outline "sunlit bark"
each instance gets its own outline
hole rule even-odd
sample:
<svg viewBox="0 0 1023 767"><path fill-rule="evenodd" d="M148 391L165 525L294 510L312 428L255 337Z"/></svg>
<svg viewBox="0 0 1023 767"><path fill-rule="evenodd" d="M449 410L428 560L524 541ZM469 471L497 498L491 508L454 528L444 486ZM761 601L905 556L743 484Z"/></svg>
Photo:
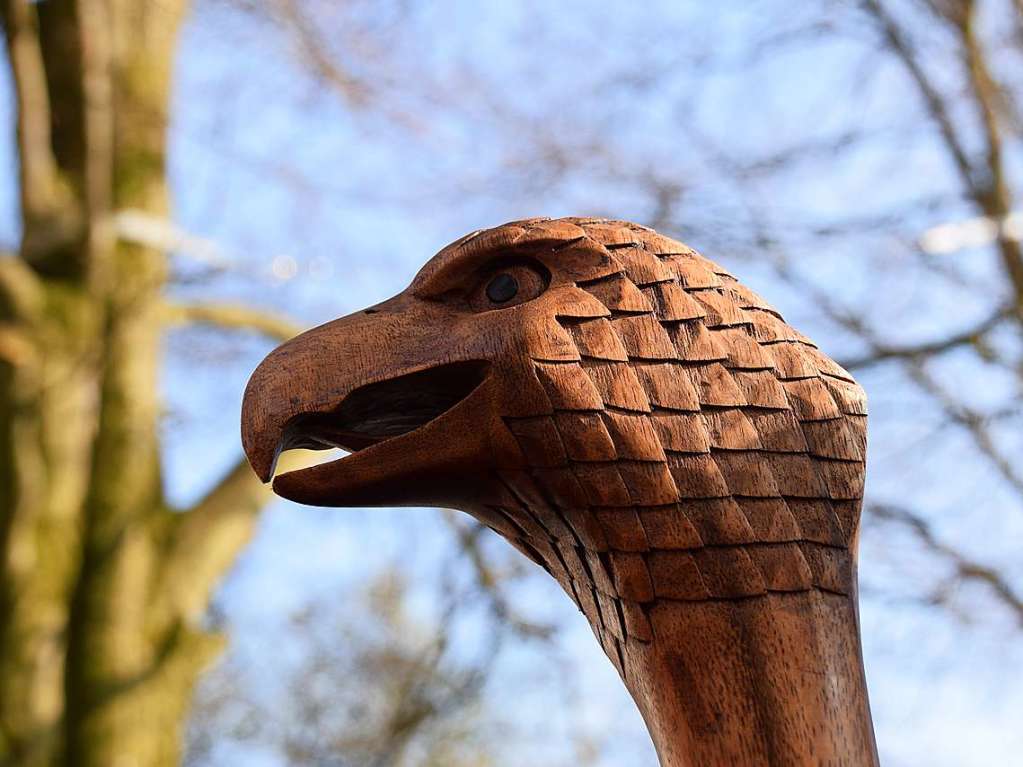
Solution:
<svg viewBox="0 0 1023 767"><path fill-rule="evenodd" d="M160 338L169 320L238 325L238 311L258 330L281 335L283 324L238 309L228 318L207 311L169 318L162 296L167 269L163 252L117 240L111 218L118 209L132 209L164 217L168 212L165 164L167 111L177 30L186 6L180 1L83 0L35 4L24 0L4 0L2 20L17 96L22 228L20 253L0 260L0 675L0 764L21 767L40 765L172 765L178 763L181 726L197 676L219 649L222 641L199 628L210 592L247 538L268 492L251 475L236 468L194 509L178 513L166 507L161 484L158 385Z"/></svg>

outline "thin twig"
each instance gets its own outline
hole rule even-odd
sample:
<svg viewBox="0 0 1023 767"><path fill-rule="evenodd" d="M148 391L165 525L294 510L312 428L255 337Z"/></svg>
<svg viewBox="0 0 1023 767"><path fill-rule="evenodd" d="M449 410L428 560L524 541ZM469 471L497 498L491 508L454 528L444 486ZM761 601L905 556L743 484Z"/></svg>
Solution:
<svg viewBox="0 0 1023 767"><path fill-rule="evenodd" d="M549 626L532 622L518 615L508 602L500 587L500 579L490 566L481 545L481 537L486 531L485 527L475 522L469 525L459 523L451 513L445 513L443 517L446 523L456 537L457 542L470 561L475 571L477 584L490 602L492 612L501 622L507 625L520 636L537 639L549 639L554 630Z"/></svg>
<svg viewBox="0 0 1023 767"><path fill-rule="evenodd" d="M935 379L919 361L909 361L908 372L912 380L941 406L947 417L954 423L964 428L971 437L978 450L988 459L1003 478L1018 494L1023 495L1023 475L1012 461L999 448L988 428L989 417L960 402Z"/></svg>
<svg viewBox="0 0 1023 767"><path fill-rule="evenodd" d="M1001 573L993 567L977 562L948 544L939 539L925 518L907 509L889 504L870 504L866 510L870 515L880 520L896 522L908 527L928 549L940 555L951 563L955 568L957 576L964 581L975 581L987 585L1002 604L1009 608L1023 626L1023 599Z"/></svg>
<svg viewBox="0 0 1023 767"><path fill-rule="evenodd" d="M1013 313L1003 307L974 327L939 340L913 345L898 346L888 345L878 342L870 353L857 357L840 360L840 364L848 370L862 370L886 361L897 360L919 360L939 355L960 347L978 344L985 335L996 327L1005 319Z"/></svg>
<svg viewBox="0 0 1023 767"><path fill-rule="evenodd" d="M879 0L863 0L862 5L876 22L890 49L903 64L916 86L951 155L963 183L971 192L975 192L974 170L966 150L961 141L943 98L924 70L912 44L893 18Z"/></svg>

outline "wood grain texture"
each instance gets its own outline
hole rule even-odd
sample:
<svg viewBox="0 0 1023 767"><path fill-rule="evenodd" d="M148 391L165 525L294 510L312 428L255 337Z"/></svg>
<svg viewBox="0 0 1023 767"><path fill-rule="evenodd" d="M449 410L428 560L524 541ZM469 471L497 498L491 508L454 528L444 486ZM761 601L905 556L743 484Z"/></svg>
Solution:
<svg viewBox="0 0 1023 767"><path fill-rule="evenodd" d="M856 546L866 453L866 402L853 378L730 273L680 243L628 222L577 218L524 220L466 236L434 256L404 293L380 305L305 333L272 352L252 376L243 406L243 443L257 473L269 480L278 452L293 447L339 446L355 451L342 460L276 477L275 491L300 502L325 505L445 505L472 513L554 577L586 617L644 716L663 765L874 765L877 761L861 660L856 597ZM510 277L520 292L499 304L487 297L506 293ZM500 274L500 290L486 290Z"/></svg>

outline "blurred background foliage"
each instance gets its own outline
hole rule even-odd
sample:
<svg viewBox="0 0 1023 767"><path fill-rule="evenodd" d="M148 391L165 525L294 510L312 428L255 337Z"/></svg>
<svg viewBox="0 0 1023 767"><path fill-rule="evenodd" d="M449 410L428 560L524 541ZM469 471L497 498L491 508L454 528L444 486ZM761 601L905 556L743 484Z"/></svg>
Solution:
<svg viewBox="0 0 1023 767"><path fill-rule="evenodd" d="M882 759L887 765L1010 765L1023 748L1023 459L1023 202L1023 4L1018 0L844 0L651 3L265 0L1 0L6 56L0 72L0 252L0 765L464 765L655 764L639 718L583 622L551 582L469 519L436 510L310 510L272 501L239 458L236 413L247 374L279 338L397 293L431 254L466 231L532 215L596 214L633 219L685 240L738 274L855 373L871 395L870 473L861 545L861 598L867 669Z"/></svg>

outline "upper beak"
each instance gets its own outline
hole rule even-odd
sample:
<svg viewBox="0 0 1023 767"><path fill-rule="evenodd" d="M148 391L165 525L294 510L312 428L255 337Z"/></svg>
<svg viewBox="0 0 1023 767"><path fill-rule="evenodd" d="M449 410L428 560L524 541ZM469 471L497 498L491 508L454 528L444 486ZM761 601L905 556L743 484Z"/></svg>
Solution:
<svg viewBox="0 0 1023 767"><path fill-rule="evenodd" d="M280 452L292 448L343 448L356 452L341 460L277 476L273 488L278 494L300 502L321 505L419 505L452 503L451 490L470 492L471 479L483 473L490 453L488 413L495 411L486 401L494 392L486 384L489 365L470 345L452 338L453 317L445 306L402 294L387 302L307 331L275 349L256 369L247 385L242 406L242 444L251 465L263 482L271 481ZM457 431L458 439L444 437Z"/></svg>
<svg viewBox="0 0 1023 767"><path fill-rule="evenodd" d="M394 325L399 312L389 312L381 318L375 317L378 310L353 314L309 330L284 343L269 354L251 375L244 394L242 409L242 444L251 466L263 483L271 480L280 452L299 444L288 444L285 432L298 416L327 412L339 404L346 394L359 385L361 371L366 367L366 360L382 350L373 348L379 339L388 335L389 326Z"/></svg>

